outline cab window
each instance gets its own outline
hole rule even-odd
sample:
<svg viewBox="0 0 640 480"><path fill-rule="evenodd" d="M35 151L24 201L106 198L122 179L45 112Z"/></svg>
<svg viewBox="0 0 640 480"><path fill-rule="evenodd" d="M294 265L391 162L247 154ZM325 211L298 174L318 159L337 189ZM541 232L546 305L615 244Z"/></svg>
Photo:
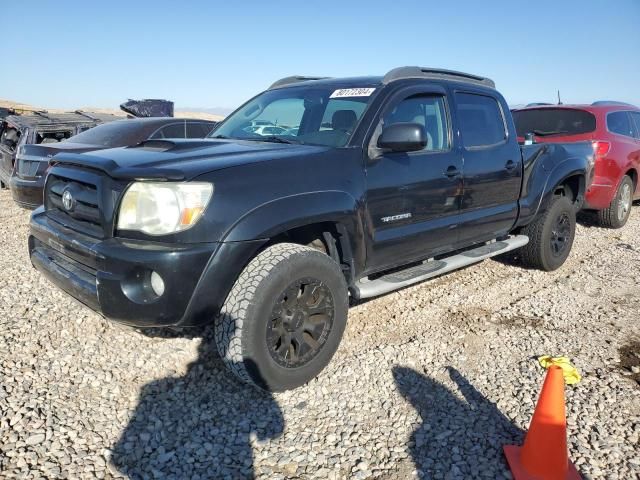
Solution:
<svg viewBox="0 0 640 480"><path fill-rule="evenodd" d="M506 139L506 129L504 119L498 102L492 97L486 95L456 92L457 115L461 134L464 148L483 147L499 144Z"/></svg>
<svg viewBox="0 0 640 480"><path fill-rule="evenodd" d="M427 138L427 146L423 149L426 151L436 151L447 150L449 147L449 140L444 99L442 96L427 96L420 95L410 97L401 101L384 116L383 121L383 127L398 123L417 123L424 127Z"/></svg>

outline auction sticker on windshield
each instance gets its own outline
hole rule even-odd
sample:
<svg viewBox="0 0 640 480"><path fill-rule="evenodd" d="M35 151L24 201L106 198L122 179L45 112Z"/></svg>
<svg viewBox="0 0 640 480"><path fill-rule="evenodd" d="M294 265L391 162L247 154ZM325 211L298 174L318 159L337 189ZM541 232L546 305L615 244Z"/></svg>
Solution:
<svg viewBox="0 0 640 480"><path fill-rule="evenodd" d="M351 88L347 89L338 89L333 92L330 96L330 98L357 97L367 97L371 95L375 90L375 88Z"/></svg>

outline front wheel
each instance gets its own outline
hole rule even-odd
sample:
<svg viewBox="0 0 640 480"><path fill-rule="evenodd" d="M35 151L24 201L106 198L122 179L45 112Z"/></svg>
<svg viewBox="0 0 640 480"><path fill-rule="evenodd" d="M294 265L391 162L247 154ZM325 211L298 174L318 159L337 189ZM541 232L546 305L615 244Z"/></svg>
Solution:
<svg viewBox="0 0 640 480"><path fill-rule="evenodd" d="M539 216L530 224L523 228L522 233L529 237L529 243L520 249L523 263L528 266L546 271L552 271L562 266L568 257L574 241L576 226L576 216L575 207L567 196L554 196L549 207L546 212Z"/></svg>
<svg viewBox="0 0 640 480"><path fill-rule="evenodd" d="M281 391L295 388L314 378L328 363L337 349L346 325L348 306L348 291L344 276L338 264L327 255L311 248L295 244L284 243L269 247L257 255L240 274L215 322L215 339L219 353L230 370L242 380L269 391Z"/></svg>
<svg viewBox="0 0 640 480"><path fill-rule="evenodd" d="M627 222L630 215L634 188L633 181L629 176L625 176L618 187L616 194L608 208L598 211L598 224L603 227L615 229L623 227Z"/></svg>

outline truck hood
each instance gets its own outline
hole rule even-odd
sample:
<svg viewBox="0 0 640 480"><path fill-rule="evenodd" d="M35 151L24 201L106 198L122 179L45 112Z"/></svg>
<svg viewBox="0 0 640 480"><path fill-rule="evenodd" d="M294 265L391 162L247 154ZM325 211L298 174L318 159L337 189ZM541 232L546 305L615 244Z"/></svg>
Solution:
<svg viewBox="0 0 640 480"><path fill-rule="evenodd" d="M80 154L60 152L49 161L53 165L73 165L100 170L117 179L147 179L188 180L205 173L234 166L294 156L314 154L329 150L329 147L314 146L253 141L208 139L200 140L150 140L135 146L102 150Z"/></svg>
<svg viewBox="0 0 640 480"><path fill-rule="evenodd" d="M75 153L82 153L107 148L103 146L70 142L58 142L60 143L38 144L30 144L24 145L19 148L18 156L23 157L28 157L32 160L36 160L40 158L43 160L47 160L57 154L62 152Z"/></svg>

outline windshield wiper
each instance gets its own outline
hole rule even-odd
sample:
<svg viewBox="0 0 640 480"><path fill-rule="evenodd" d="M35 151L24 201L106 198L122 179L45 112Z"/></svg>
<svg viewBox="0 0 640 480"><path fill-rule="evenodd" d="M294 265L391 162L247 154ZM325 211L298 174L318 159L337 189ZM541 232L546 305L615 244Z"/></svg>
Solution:
<svg viewBox="0 0 640 480"><path fill-rule="evenodd" d="M216 135L208 138L221 139L229 139L231 138L224 135Z"/></svg>
<svg viewBox="0 0 640 480"><path fill-rule="evenodd" d="M256 137L244 138L243 140L257 141L266 142L279 143L288 144L292 144L299 143L289 140L285 139L281 137L275 136L258 136L260 137Z"/></svg>
<svg viewBox="0 0 640 480"><path fill-rule="evenodd" d="M569 131L563 130L549 131L533 130L533 133L538 136L546 136L559 134L563 134L570 133Z"/></svg>

